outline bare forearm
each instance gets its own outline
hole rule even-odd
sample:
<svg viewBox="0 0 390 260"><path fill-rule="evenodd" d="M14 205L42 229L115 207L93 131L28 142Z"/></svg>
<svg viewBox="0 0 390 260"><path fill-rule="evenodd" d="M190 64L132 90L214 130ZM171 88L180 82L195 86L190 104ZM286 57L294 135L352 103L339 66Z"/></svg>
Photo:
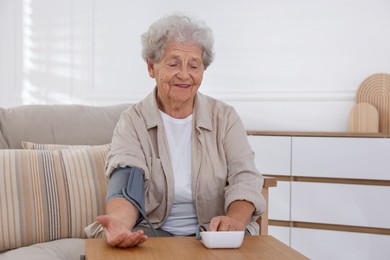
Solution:
<svg viewBox="0 0 390 260"><path fill-rule="evenodd" d="M244 227L248 225L252 215L255 210L254 206L251 202L243 200L239 200L235 201L230 204L226 215L239 221Z"/></svg>
<svg viewBox="0 0 390 260"><path fill-rule="evenodd" d="M119 220L125 224L129 229L133 228L139 215L139 213L138 209L125 199L123 198L113 198L107 202L106 207L107 215L109 215Z"/></svg>

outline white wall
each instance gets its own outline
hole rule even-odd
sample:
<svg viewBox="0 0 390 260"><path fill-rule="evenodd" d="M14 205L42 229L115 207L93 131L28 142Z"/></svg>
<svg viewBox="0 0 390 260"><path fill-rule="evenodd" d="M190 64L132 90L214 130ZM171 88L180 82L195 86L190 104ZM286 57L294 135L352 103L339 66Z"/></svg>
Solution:
<svg viewBox="0 0 390 260"><path fill-rule="evenodd" d="M295 1L281 0L272 1L260 0L231 1L219 0L162 1L152 0L137 1L115 0L0 0L0 106L7 107L23 104L77 103L97 105L137 102L153 89L154 83L147 75L145 65L140 56L140 36L154 20L169 12L182 11L204 19L214 30L216 41L216 60L206 72L201 91L223 100L235 106L248 129L265 130L330 131L343 131L347 129L348 114L355 101L355 93L360 83L371 74L382 72L390 73L390 0L337 0L319 1L299 0Z"/></svg>

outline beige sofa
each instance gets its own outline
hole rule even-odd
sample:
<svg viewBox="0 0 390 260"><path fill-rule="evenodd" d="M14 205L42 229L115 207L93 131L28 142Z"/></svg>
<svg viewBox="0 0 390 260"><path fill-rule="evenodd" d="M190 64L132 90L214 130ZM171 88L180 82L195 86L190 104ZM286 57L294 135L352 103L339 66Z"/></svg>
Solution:
<svg viewBox="0 0 390 260"><path fill-rule="evenodd" d="M5 109L0 107L0 260L17 259L41 260L50 259L79 259L84 252L85 227L94 222L96 217L104 212L104 205L107 183L104 173L104 166L114 128L122 111L130 105L128 103L114 106L99 107L76 105L28 105ZM266 236L268 229L268 212L266 211L258 221L261 226L261 234ZM275 179L265 179L263 194L268 200L268 187L276 186Z"/></svg>
<svg viewBox="0 0 390 260"><path fill-rule="evenodd" d="M75 105L28 105L5 109L0 107L0 259L80 259L80 255L84 253L84 228L95 220L96 216L104 212L104 201L107 181L103 174L105 158L109 150L109 146L114 128L122 111L130 105L123 104L114 106L98 107Z"/></svg>

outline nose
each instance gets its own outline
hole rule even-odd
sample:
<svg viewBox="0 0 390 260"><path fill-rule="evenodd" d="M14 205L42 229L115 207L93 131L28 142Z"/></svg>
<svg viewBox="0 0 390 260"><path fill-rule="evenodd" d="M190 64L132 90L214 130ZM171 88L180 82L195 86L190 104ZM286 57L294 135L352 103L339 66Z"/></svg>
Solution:
<svg viewBox="0 0 390 260"><path fill-rule="evenodd" d="M187 68L185 67L187 66L181 66L177 74L177 77L181 79L186 79L190 77L190 74Z"/></svg>

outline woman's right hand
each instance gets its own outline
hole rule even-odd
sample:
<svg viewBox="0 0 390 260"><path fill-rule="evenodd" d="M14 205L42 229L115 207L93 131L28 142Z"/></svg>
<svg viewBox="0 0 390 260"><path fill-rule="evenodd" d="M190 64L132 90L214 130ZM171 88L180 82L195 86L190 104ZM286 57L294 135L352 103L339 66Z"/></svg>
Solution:
<svg viewBox="0 0 390 260"><path fill-rule="evenodd" d="M131 231L123 222L116 218L112 216L108 215L102 215L97 217L97 221L102 225L105 231L106 240L109 245L124 248L133 247L138 245L146 241L148 237L144 233L142 229L135 232L131 232Z"/></svg>

